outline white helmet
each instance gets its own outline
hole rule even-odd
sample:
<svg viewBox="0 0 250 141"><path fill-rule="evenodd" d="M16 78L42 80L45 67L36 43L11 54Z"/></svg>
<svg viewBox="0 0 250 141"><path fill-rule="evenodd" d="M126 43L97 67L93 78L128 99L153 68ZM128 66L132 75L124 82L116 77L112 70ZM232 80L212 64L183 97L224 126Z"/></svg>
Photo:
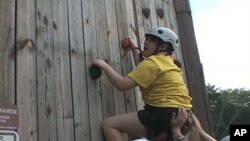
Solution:
<svg viewBox="0 0 250 141"><path fill-rule="evenodd" d="M145 34L146 35L152 35L158 37L164 41L164 42L168 42L171 43L172 46L174 50L176 50L178 46L179 40L178 42L178 37L175 32L169 29L170 28L160 27L156 27L158 28L153 28L152 30Z"/></svg>

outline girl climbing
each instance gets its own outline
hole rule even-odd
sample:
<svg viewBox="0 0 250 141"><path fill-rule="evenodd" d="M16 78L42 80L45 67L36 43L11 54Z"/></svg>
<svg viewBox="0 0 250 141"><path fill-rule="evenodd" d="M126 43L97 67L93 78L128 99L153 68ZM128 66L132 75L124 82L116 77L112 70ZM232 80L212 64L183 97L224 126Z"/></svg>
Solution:
<svg viewBox="0 0 250 141"><path fill-rule="evenodd" d="M133 88L139 85L141 92L142 98L145 103L144 109L136 112L110 117L104 120L102 124L103 130L106 137L107 141L123 141L123 137L122 133L127 133L133 138L147 137L147 139L151 141L156 140L172 140L172 133L170 123L173 112L177 113L179 107L183 107L188 110L192 108L191 101L188 90L183 80L183 74L180 63L171 56L178 46L179 41L176 33L169 29L164 27L158 27L145 34L144 48L140 55L143 57L138 64L138 66L126 76L123 76L118 73L105 61L101 59L95 60L93 64L94 64L101 68L115 87L121 91L125 91ZM135 47L132 42L131 47Z"/></svg>

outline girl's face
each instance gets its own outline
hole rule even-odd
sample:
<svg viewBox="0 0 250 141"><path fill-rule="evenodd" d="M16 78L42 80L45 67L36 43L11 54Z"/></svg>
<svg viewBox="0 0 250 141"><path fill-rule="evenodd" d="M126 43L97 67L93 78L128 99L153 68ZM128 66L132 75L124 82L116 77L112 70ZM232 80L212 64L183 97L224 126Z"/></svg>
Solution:
<svg viewBox="0 0 250 141"><path fill-rule="evenodd" d="M155 51L157 47L156 39L155 41L154 38L151 36L145 36L144 46L143 55L144 57L148 57L155 53Z"/></svg>

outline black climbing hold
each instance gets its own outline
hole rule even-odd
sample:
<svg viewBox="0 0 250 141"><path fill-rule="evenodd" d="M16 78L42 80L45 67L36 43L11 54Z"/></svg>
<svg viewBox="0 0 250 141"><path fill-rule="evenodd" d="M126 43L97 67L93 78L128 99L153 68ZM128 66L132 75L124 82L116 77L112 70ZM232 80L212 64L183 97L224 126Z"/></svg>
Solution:
<svg viewBox="0 0 250 141"><path fill-rule="evenodd" d="M94 64L92 64L89 69L90 77L93 79L99 79L97 78L101 77L102 73L102 69L96 65Z"/></svg>

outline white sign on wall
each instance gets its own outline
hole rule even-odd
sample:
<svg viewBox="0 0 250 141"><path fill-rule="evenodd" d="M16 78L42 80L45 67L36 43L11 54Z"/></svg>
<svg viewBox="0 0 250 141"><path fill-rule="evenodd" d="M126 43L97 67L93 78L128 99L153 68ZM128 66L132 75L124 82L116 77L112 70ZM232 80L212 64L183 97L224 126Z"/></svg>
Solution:
<svg viewBox="0 0 250 141"><path fill-rule="evenodd" d="M19 141L19 135L16 133L18 132L5 130L0 130L0 141Z"/></svg>

